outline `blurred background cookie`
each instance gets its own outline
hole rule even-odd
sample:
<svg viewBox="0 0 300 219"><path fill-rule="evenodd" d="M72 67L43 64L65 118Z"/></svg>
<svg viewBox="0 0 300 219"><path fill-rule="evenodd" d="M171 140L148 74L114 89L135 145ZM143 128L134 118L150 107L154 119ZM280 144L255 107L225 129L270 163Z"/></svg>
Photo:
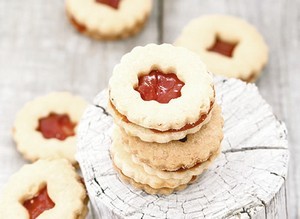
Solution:
<svg viewBox="0 0 300 219"><path fill-rule="evenodd" d="M94 38L104 40L111 40L125 38L133 35L139 32L144 25L152 9L152 0L81 0L66 0L66 12L72 24L79 32Z"/></svg>
<svg viewBox="0 0 300 219"><path fill-rule="evenodd" d="M266 64L268 60L268 48L263 38L254 26L239 18L227 15L206 15L190 21L183 31L174 44L177 46L185 47L199 54L203 61L207 66L210 72L227 77L233 77L238 78L247 82L255 82L260 75L263 68Z"/></svg>
<svg viewBox="0 0 300 219"><path fill-rule="evenodd" d="M13 131L13 138L16 144L18 151L27 159L31 161L35 161L41 158L65 158L73 164L77 163L75 159L77 125L87 105L86 101L79 96L75 96L67 92L54 92L36 99L26 104L18 113L15 120Z"/></svg>
<svg viewBox="0 0 300 219"><path fill-rule="evenodd" d="M40 160L32 164L25 165L16 173L12 176L10 178L4 189L3 194L0 199L0 218L9 218L13 219L20 218L28 218L32 219L39 218L58 218L81 219L86 217L88 210L87 206L88 198L84 185L81 180L81 177L76 173L74 168L65 160L59 159L61 160Z"/></svg>

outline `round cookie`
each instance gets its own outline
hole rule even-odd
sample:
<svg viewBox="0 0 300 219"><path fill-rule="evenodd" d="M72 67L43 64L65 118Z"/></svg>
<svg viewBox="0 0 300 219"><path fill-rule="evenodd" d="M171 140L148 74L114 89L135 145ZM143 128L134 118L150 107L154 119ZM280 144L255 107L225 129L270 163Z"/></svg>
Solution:
<svg viewBox="0 0 300 219"><path fill-rule="evenodd" d="M115 68L109 83L110 111L114 117L116 123L122 127L128 134L139 137L144 141L164 143L174 139L178 140L187 134L197 132L204 123L208 121L210 112L215 100L215 96L212 75L208 73L205 66L197 55L184 48L177 48L168 44L158 45L150 44L144 47L137 47L123 57L120 63ZM123 124L120 120L125 121L129 125ZM152 135L153 131L158 134Z"/></svg>
<svg viewBox="0 0 300 219"><path fill-rule="evenodd" d="M254 26L239 18L226 15L206 15L191 21L184 29L174 44L178 46L187 48L199 54L204 63L207 65L209 71L223 76L238 78L248 82L254 82L259 76L268 59L268 49L263 37L259 33Z"/></svg>
<svg viewBox="0 0 300 219"><path fill-rule="evenodd" d="M189 169L182 170L171 172L154 169L140 162L137 162L132 159L132 155L125 150L124 141L123 143L118 128L115 131L113 144L110 150L113 163L118 172L122 174L120 175L131 180L125 180L130 182L134 186L142 189L151 194L155 192L164 194L167 193L171 193L179 188L185 189L186 185L195 181L198 175L202 174L202 172L208 168L208 167L219 154L220 150L213 153L207 160L196 166ZM153 191L148 191L150 187Z"/></svg>
<svg viewBox="0 0 300 219"><path fill-rule="evenodd" d="M34 100L27 103L18 113L15 120L13 130L13 139L15 140L17 148L24 157L31 161L35 161L41 158L65 158L73 164L77 163L75 159L77 125L87 105L86 101L79 97L66 92L54 92L42 97L37 98Z"/></svg>
<svg viewBox="0 0 300 219"><path fill-rule="evenodd" d="M176 171L180 169L187 169L193 167L198 164L208 160L210 156L214 154L219 150L223 136L222 126L224 122L221 113L221 109L216 103L213 109L210 122L203 126L199 131L194 134L187 135L186 138L182 139L179 141L172 141L164 144L144 142L139 139L139 138L126 135L124 132L120 132L121 137L124 142L123 144L126 150L137 158L141 162L146 164L154 169L169 171Z"/></svg>
<svg viewBox="0 0 300 219"><path fill-rule="evenodd" d="M104 40L111 40L125 38L133 35L137 33L141 30L150 14L152 7L152 0L142 0L144 1L136 0L66 0L66 11L69 18L74 27L80 32L93 38Z"/></svg>
<svg viewBox="0 0 300 219"><path fill-rule="evenodd" d="M137 182L142 184L146 184L155 189L166 188L175 188L181 185L186 184L192 179L192 175L185 178L181 179L170 179L166 180L159 177L155 175L149 175L144 171L143 167L133 162L131 158L131 155L124 150L121 149L124 147L120 135L116 134L114 137L113 143L110 150L113 162L116 167L121 170L123 174Z"/></svg>
<svg viewBox="0 0 300 219"><path fill-rule="evenodd" d="M137 182L123 174L121 170L119 169L114 165L114 167L119 174L122 180L130 184L136 188L139 189L143 190L147 193L153 195L158 194L165 195L169 195L174 192L184 190L187 186L187 184L184 184L179 186L175 188L163 188L155 189L146 184L142 184ZM188 184L192 183L197 180L197 177L196 177Z"/></svg>
<svg viewBox="0 0 300 219"><path fill-rule="evenodd" d="M76 173L74 168L65 160L40 160L32 164L25 165L16 173L12 176L3 191L0 202L0 218L59 218L82 219L86 217L88 210L87 206L88 198L84 185L82 184L80 176Z"/></svg>
<svg viewBox="0 0 300 219"><path fill-rule="evenodd" d="M187 169L180 169L177 171L166 171L155 169L142 162L137 158L133 155L132 156L132 161L138 165L142 166L145 172L150 175L154 175L159 177L159 178L167 180L170 179L183 179L185 178L197 176L203 173L209 166L218 156L220 153L220 148L219 150L213 153L212 154L206 161L199 163L192 167Z"/></svg>
<svg viewBox="0 0 300 219"><path fill-rule="evenodd" d="M186 130L178 131L171 131L161 132L156 130L150 129L145 128L130 122L125 118L113 107L111 103L108 104L108 109L109 113L113 116L114 120L115 123L119 126L123 128L123 129L128 135L133 136L138 136L142 141L149 142L165 143L169 142L173 140L176 140L184 138L187 134L194 133L200 130L200 128L204 125L208 123L211 117L211 108L208 113L204 120L201 123L201 124Z"/></svg>

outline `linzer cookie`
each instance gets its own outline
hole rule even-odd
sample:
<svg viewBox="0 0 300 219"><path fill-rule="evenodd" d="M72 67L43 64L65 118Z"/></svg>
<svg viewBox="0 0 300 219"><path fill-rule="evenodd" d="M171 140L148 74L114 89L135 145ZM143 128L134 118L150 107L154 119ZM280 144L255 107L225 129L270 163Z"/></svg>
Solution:
<svg viewBox="0 0 300 219"><path fill-rule="evenodd" d="M124 38L131 36L137 33L141 30L150 14L152 7L152 0L81 0L66 0L66 11L69 18L74 27L80 32L93 38L106 40L110 40Z"/></svg>
<svg viewBox="0 0 300 219"><path fill-rule="evenodd" d="M144 47L137 47L123 57L120 63L115 68L109 83L109 101L108 108L116 124L114 128L113 140L110 152L113 164L122 179L137 188L141 189L150 194L168 194L184 189L190 184L196 182L199 175L205 171L220 152L220 148L223 137L223 120L220 107L215 102L215 93L212 75L208 73L205 66L201 61L198 55L184 48L180 48L167 44L160 45L150 44Z"/></svg>
<svg viewBox="0 0 300 219"><path fill-rule="evenodd" d="M187 135L184 139L172 141L164 144L144 142L138 138L127 135L122 131L118 134L122 136L124 149L129 152L137 160L155 169L167 171L174 171L192 168L206 161L220 149L220 145L223 138L223 119L221 113L221 108L215 103L212 113L210 122L205 125L196 133Z"/></svg>
<svg viewBox="0 0 300 219"><path fill-rule="evenodd" d="M187 184L181 185L175 188L163 188L155 189L146 184L142 184L137 182L123 174L121 170L119 169L114 165L114 166L116 170L119 174L123 181L124 181L130 184L136 188L143 190L149 194L151 194L156 195L154 194L168 195L174 192L180 191L185 189L187 186Z"/></svg>
<svg viewBox="0 0 300 219"><path fill-rule="evenodd" d="M35 163L26 165L20 169L17 173L12 176L3 191L0 202L0 218L28 218L32 219L39 218L58 218L81 219L86 217L88 210L87 206L88 198L84 185L82 183L80 176L76 173L74 168L65 160L40 160Z"/></svg>
<svg viewBox="0 0 300 219"><path fill-rule="evenodd" d="M178 168L175 170L170 171L163 168L152 167L138 159L134 155L127 151L126 152L126 147L130 146L128 142L123 139L124 137L117 128L115 131L114 142L111 148L111 151L114 164L121 170L124 175L131 178L140 183L147 184L153 188L164 188L162 187L171 188L177 187L180 185L185 184L191 181L193 177L201 174L217 156L220 151L220 143L222 139L222 135L217 136L218 138L218 143L216 147L208 150L209 145L194 145L195 152L189 152L198 157L199 153L200 147L206 147L206 150L210 151L206 157L190 166L191 167ZM179 149L174 142L175 147L168 147L166 154L168 153L177 156L183 151L185 152L185 157L188 161L191 155L186 155L189 150L180 149L182 150L179 152L175 151ZM173 162L179 165L182 160L175 161L175 157ZM149 145L150 148L152 144L155 146L156 143L143 143ZM165 161L167 164L171 158L166 158ZM141 144L141 148L144 148L145 145ZM187 141L187 148L189 143L192 143ZM151 158L152 154L147 157ZM218 129L222 129L222 125ZM161 145L162 148L166 145Z"/></svg>
<svg viewBox="0 0 300 219"><path fill-rule="evenodd" d="M128 135L139 137L142 141L163 143L184 138L188 134L194 133L200 130L201 127L209 121L214 103L215 97L212 75L208 73L205 66L197 55L184 48L178 48L168 44L158 45L150 44L144 47L137 47L123 57L120 63L115 68L112 76L109 82L109 98L110 96L109 110L113 117L116 124L123 128Z"/></svg>
<svg viewBox="0 0 300 219"><path fill-rule="evenodd" d="M231 16L219 15L208 15L193 20L186 26L174 44L177 46L181 46L189 49L199 54L204 63L206 63L209 71L224 76L238 78L248 82L254 82L260 75L263 68L267 62L268 58L268 49L263 37L259 33L254 26L239 18Z"/></svg>
<svg viewBox="0 0 300 219"><path fill-rule="evenodd" d="M13 137L16 143L17 148L26 159L33 161L43 158L64 158L68 160L73 164L77 164L75 158L77 125L81 117L81 116L87 105L86 101L79 97L66 92L55 92L39 98L27 103L17 114L13 130Z"/></svg>

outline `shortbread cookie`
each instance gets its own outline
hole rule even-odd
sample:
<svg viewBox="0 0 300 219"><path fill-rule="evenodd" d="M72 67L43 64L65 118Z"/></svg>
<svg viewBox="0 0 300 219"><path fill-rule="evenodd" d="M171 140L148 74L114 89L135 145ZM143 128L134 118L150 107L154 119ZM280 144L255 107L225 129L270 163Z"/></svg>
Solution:
<svg viewBox="0 0 300 219"><path fill-rule="evenodd" d="M152 0L77 0L66 0L66 9L68 17L75 28L80 32L91 37L98 39L109 40L125 38L133 35L137 33L141 30L150 14L152 7Z"/></svg>
<svg viewBox="0 0 300 219"><path fill-rule="evenodd" d="M81 219L86 217L88 210L87 206L88 198L84 185L82 184L80 176L76 173L74 168L65 160L40 160L32 164L25 165L17 173L12 176L4 189L0 202L0 218L28 218L32 219L39 218L58 218Z"/></svg>
<svg viewBox="0 0 300 219"><path fill-rule="evenodd" d="M215 100L215 96L212 75L208 73L205 66L197 55L184 48L177 48L168 44L158 45L150 44L144 47L137 47L123 57L120 64L115 67L113 74L109 82L110 110L117 124L124 128L127 133L139 137L145 141L167 142L174 139L178 140L187 134L197 132L204 123L208 121L210 112ZM129 124L127 125L121 122L123 121ZM148 128L150 132L144 130ZM152 135L155 131L157 134Z"/></svg>
<svg viewBox="0 0 300 219"><path fill-rule="evenodd" d="M208 70L216 74L228 77L233 77L241 79L248 82L254 82L259 76L268 59L268 48L263 38L259 33L254 26L239 18L226 15L207 15L193 20L186 26L175 43L176 46L181 46L189 49L199 54L204 63L206 63Z"/></svg>
<svg viewBox="0 0 300 219"><path fill-rule="evenodd" d="M154 189L167 188L175 188L188 183L192 180L194 176L200 175L212 162L216 158L220 151L215 152L205 161L192 168L188 169L171 172L154 169L142 163L133 161L132 155L125 150L124 142L123 142L120 133L119 135L118 127L116 127L113 143L111 149L111 153L114 164L121 170L123 174L130 178L139 183L148 185Z"/></svg>
<svg viewBox="0 0 300 219"><path fill-rule="evenodd" d="M208 159L190 168L186 169L182 169L178 171L165 171L153 168L142 162L134 156L127 152L125 148L128 147L123 144L127 144L122 140L122 135L120 135L120 131L117 127L115 131L114 142L112 147L111 152L114 158L114 160L118 167L122 169L124 173L131 177L132 171L131 169L135 167L138 169L141 167L145 170L144 171L149 177L154 176L164 180L175 180L175 182L181 183L180 180L190 179L194 176L202 174L203 171L208 168L208 167L212 162L218 156L220 152L220 148L216 151L214 151ZM168 162L168 160L165 161Z"/></svg>
<svg viewBox="0 0 300 219"><path fill-rule="evenodd" d="M192 167L187 169L181 169L178 171L164 171L156 169L153 168L142 162L137 158L133 155L132 156L132 161L138 165L142 166L145 172L150 175L154 175L159 177L159 178L167 180L170 179L182 179L199 175L203 173L209 166L218 156L220 153L220 148L219 150L213 153L206 161L199 163Z"/></svg>
<svg viewBox="0 0 300 219"><path fill-rule="evenodd" d="M154 175L149 175L144 171L143 167L135 163L131 160L131 155L127 152L123 150L119 150L123 147L120 137L115 136L113 143L111 147L111 154L114 165L115 165L121 170L123 174L137 182L142 184L146 184L155 189L158 189L166 187L169 188L175 188L181 185L186 184L192 179L192 176L181 179L170 179L166 180Z"/></svg>
<svg viewBox="0 0 300 219"><path fill-rule="evenodd" d="M171 193L184 190L187 186L188 184L181 185L175 188L163 188L155 189L146 184L142 184L137 182L130 178L124 175L120 169L118 169L114 164L114 166L116 170L119 174L122 180L130 184L136 188L139 189L144 190L146 193L154 195L156 194L167 195L171 194ZM195 176L191 181L189 184L194 182L196 181L198 177Z"/></svg>
<svg viewBox="0 0 300 219"><path fill-rule="evenodd" d="M202 127L201 130L193 134L188 135L179 141L173 141L163 144L144 142L139 139L139 138L126 135L124 132L120 132L119 134L124 142L124 146L127 151L136 157L140 161L155 169L170 171L175 171L181 169L185 169L193 167L198 164L208 160L210 156L214 154L219 150L221 142L223 138L223 119L221 113L221 108L216 104L214 105L210 122Z"/></svg>
<svg viewBox="0 0 300 219"><path fill-rule="evenodd" d="M43 158L64 158L68 160L73 164L76 164L75 156L76 146L76 139L77 125L87 105L86 101L79 97L66 92L55 92L39 98L27 103L19 112L16 117L13 130L13 137L16 143L17 148L27 160L34 161Z"/></svg>
<svg viewBox="0 0 300 219"><path fill-rule="evenodd" d="M177 130L169 131L162 132L154 129L147 129L130 122L114 108L110 102L108 105L108 110L113 117L114 118L114 122L119 126L123 128L126 133L131 136L137 136L142 140L148 142L166 143L172 141L172 140L176 140L184 138L187 134L192 133L199 131L202 126L206 124L210 120L211 116L211 108L206 116L202 117L204 121L198 120L202 122L201 123L200 125L187 129L180 131Z"/></svg>

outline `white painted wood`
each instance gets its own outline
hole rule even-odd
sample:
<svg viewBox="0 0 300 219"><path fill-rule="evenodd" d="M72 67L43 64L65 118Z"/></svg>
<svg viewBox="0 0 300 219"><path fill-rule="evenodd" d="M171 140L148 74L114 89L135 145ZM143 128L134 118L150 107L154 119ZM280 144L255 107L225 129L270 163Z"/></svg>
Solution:
<svg viewBox="0 0 300 219"><path fill-rule="evenodd" d="M111 144L111 134L113 122L111 117L105 114L104 110L96 105L106 108L108 102L107 91L98 95L83 117L79 129L78 152L77 157L87 184L90 197L99 214L106 218L148 218L152 217L159 218L235 218L243 217L270 218L287 218L285 183L287 172L288 157L287 136L285 125L277 120L269 106L261 97L254 85L244 83L234 79L228 80L216 78L216 87L217 101L222 107L225 122L224 129L224 139L222 145L222 154L198 181L183 191L167 196L149 195L121 181L113 168L109 153L109 148Z"/></svg>
<svg viewBox="0 0 300 219"><path fill-rule="evenodd" d="M283 1L279 0L254 0L250 1L228 0L154 0L156 4L153 15L145 30L138 36L125 41L102 43L78 35L69 24L65 17L63 4L63 0L54 0L47 2L36 0L19 1L15 0L0 0L0 168L0 189L11 174L19 169L25 162L16 150L11 138L10 130L16 113L24 103L39 95L56 90L67 90L83 96L90 100L100 90L105 88L113 67L119 60L122 55L136 45L141 45L151 42L173 42L183 26L192 18L205 13L223 13L237 15L253 23L265 37L270 49L270 59L262 77L257 83L262 95L270 104L279 118L286 122L289 132L291 159L287 184L289 193L288 203L289 209L289 218L300 218L300 167L298 163L300 156L300 137L299 133L300 125L300 76L299 72L300 66L299 58L300 54L300 31L298 27L300 22L300 1L296 0ZM160 11L164 12L160 23L159 17ZM164 6L158 10L158 5Z"/></svg>
<svg viewBox="0 0 300 219"><path fill-rule="evenodd" d="M300 54L300 31L299 27L300 19L300 1L296 0L281 1L279 0L253 0L249 1L227 0L190 0L186 1L178 0L164 0L163 35L162 40L168 42L173 42L180 32L190 19L206 14L217 13L231 14L243 18L256 26L257 29L261 32L269 46L270 52L269 62L257 84L262 95L272 107L275 114L281 119L286 122L289 132L289 138L291 157L288 179L288 192L289 218L300 218L300 167L298 164L300 156L300 137L299 132L300 117L299 113L300 109L300 76L299 72L300 66L299 58Z"/></svg>
<svg viewBox="0 0 300 219"><path fill-rule="evenodd" d="M82 96L89 101L102 89L106 86L114 65L119 61L121 56L136 46L158 41L158 28L157 19L158 7L156 3L150 20L143 31L135 37L125 40L113 42L99 42L80 35L74 29L66 18L63 0L52 0L48 2L33 0L22 1L14 0L0 0L0 196L2 186L6 183L10 175L17 171L26 162L15 148L11 133L13 122L17 111L29 100L52 91L66 90Z"/></svg>
<svg viewBox="0 0 300 219"><path fill-rule="evenodd" d="M145 44L151 42L156 42L158 38L157 15L157 5L155 4L152 17L141 34L127 40L114 42L101 42L79 35L69 23L66 17L64 9L64 1L58 0L53 0L47 3L37 0L29 0L23 3L17 0L9 1L0 1L0 166L1 164L0 175L6 181L8 176L19 169L25 162L16 150L12 140L11 131L14 119L17 112L26 102L38 96L53 91L66 90L83 96L90 101L102 89L106 86L114 65L119 61L121 56L137 45Z"/></svg>

